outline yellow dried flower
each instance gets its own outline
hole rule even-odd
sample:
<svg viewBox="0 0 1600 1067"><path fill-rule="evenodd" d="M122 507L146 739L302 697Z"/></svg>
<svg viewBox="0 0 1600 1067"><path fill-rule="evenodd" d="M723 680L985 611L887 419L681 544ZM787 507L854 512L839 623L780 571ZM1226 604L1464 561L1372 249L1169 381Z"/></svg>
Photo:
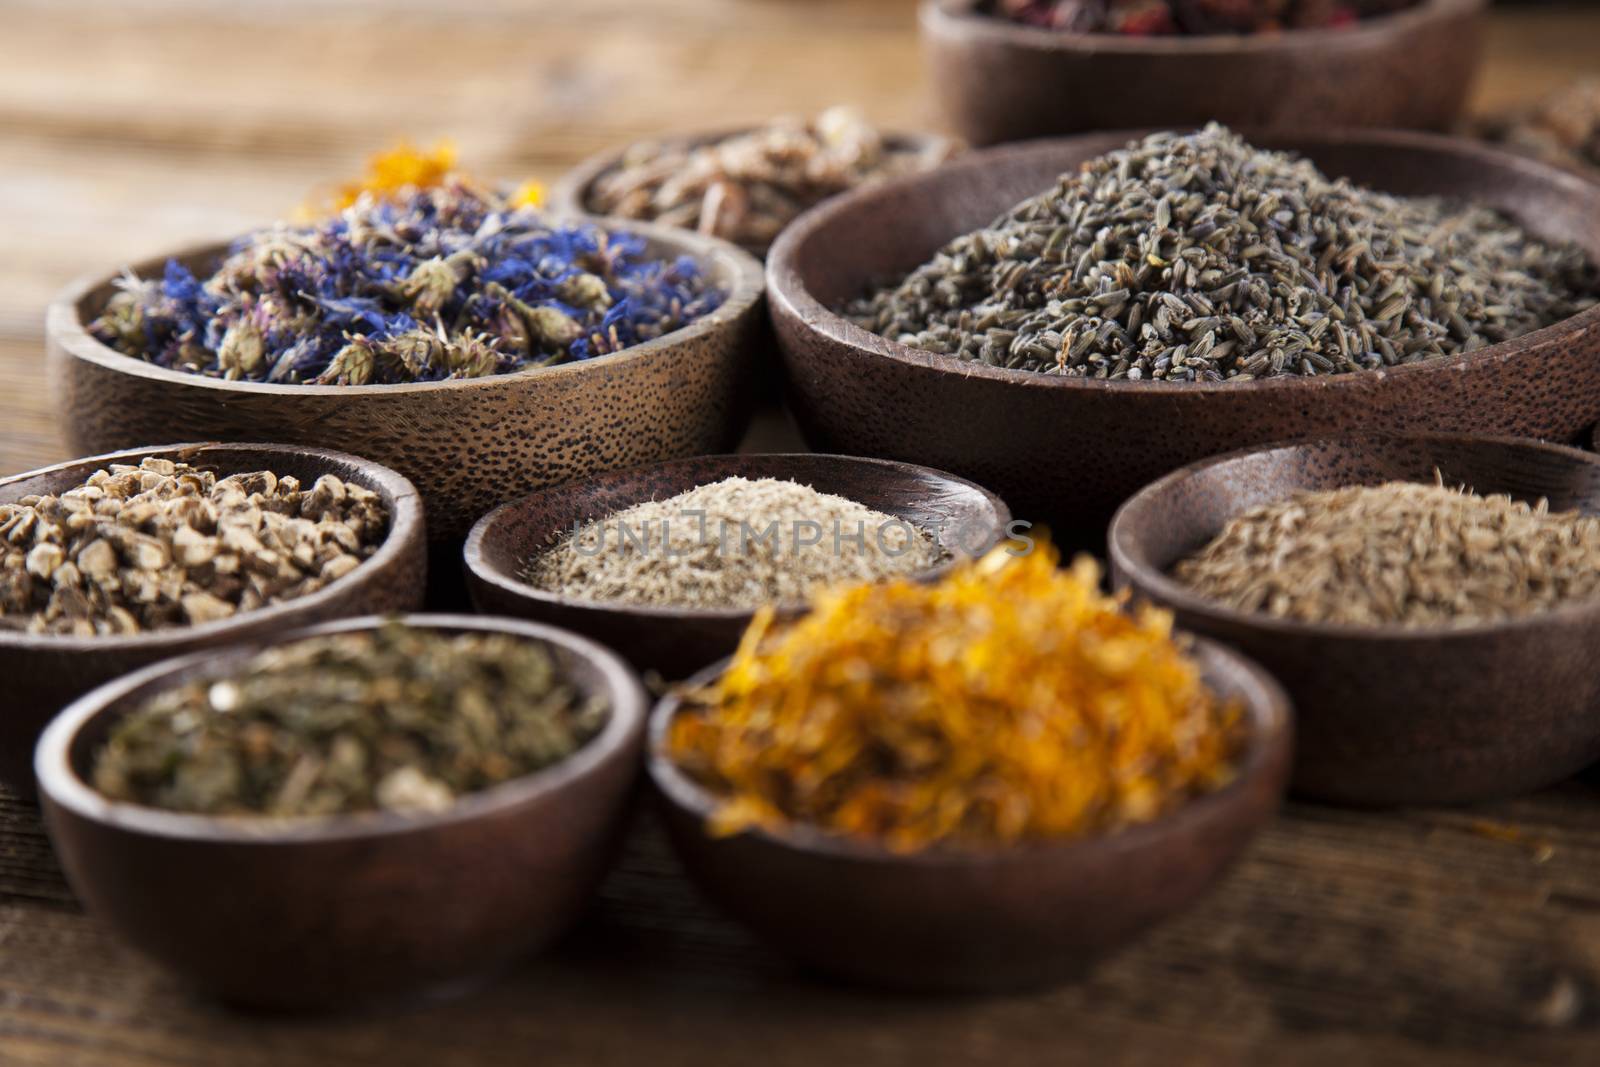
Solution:
<svg viewBox="0 0 1600 1067"><path fill-rule="evenodd" d="M509 205L513 208L538 208L544 203L545 191L543 184L535 180L530 179L520 184L511 195Z"/></svg>
<svg viewBox="0 0 1600 1067"><path fill-rule="evenodd" d="M333 206L340 211L353 204L364 194L370 193L379 198L393 197L405 191L432 188L440 184L455 171L457 160L456 148L452 140L437 141L431 150L423 151L404 139L391 149L370 157L366 172L360 179L340 185Z"/></svg>
<svg viewBox="0 0 1600 1067"><path fill-rule="evenodd" d="M1004 547L960 566L934 585L907 581L833 589L816 600L809 615L778 628L769 609L757 615L728 669L712 687L692 695L668 736L668 753L685 772L721 798L710 825L717 834L804 826L909 852L934 845L975 846L1101 834L1162 815L1231 781L1244 738L1242 709L1207 690L1195 662L1173 639L1170 613L1144 607L1130 614L1119 600L1101 593L1099 565L1085 556L1063 571L1053 548L1041 542L1029 556L1011 556Z"/></svg>

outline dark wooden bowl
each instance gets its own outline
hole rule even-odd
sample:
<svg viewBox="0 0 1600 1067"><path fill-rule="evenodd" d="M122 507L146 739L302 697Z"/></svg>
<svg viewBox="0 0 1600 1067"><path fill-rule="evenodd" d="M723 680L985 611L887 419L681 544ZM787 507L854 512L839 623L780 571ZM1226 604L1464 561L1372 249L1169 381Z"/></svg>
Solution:
<svg viewBox="0 0 1600 1067"><path fill-rule="evenodd" d="M844 456L808 454L746 454L699 457L613 472L539 492L496 509L472 528L464 552L471 598L478 611L530 618L578 631L619 650L635 667L658 671L668 678L682 678L731 653L753 616L753 611L664 608L586 601L536 589L517 577L529 560L576 525L596 521L636 504L663 499L730 476L793 480L930 529L944 525L954 536L944 542L976 556L1005 537L1012 515L1000 499L979 486L941 472L906 464ZM801 606L788 606L780 615L798 615ZM948 570L948 563L929 572L929 576Z"/></svg>
<svg viewBox="0 0 1600 1067"><path fill-rule="evenodd" d="M1110 528L1109 549L1115 582L1175 611L1178 625L1236 647L1265 666L1291 693L1298 717L1294 790L1309 797L1360 805L1469 802L1524 793L1563 779L1600 757L1600 673L1593 664L1600 645L1600 602L1574 604L1526 618L1453 629L1316 625L1236 611L1202 598L1168 577L1170 566L1210 541L1233 516L1300 491L1404 480L1432 483L1436 467L1447 484L1463 483L1483 493L1505 492L1522 499L1548 498L1553 509L1600 513L1600 457L1569 448L1510 438L1366 434L1238 452L1179 470L1141 491L1120 510Z"/></svg>
<svg viewBox="0 0 1600 1067"><path fill-rule="evenodd" d="M1004 369L909 348L855 327L830 309L921 263L953 236L984 226L1008 207L1052 185L1058 175L1131 140L1133 133L1088 136L980 152L932 172L837 198L802 217L779 239L768 261L769 302L780 341L789 400L809 445L817 449L919 462L968 477L999 492L1021 518L1050 521L1064 540L1099 540L1116 505L1154 478L1209 455L1271 441L1381 428L1503 433L1572 441L1600 416L1600 306L1532 334L1461 356L1380 371L1230 383L1109 382ZM1303 153L1330 173L1400 194L1435 194L1487 202L1542 236L1578 242L1600 259L1600 187L1565 171L1469 142L1423 134L1364 132L1256 140Z"/></svg>
<svg viewBox="0 0 1600 1067"><path fill-rule="evenodd" d="M426 543L422 505L412 484L387 467L343 453L288 445L195 444L148 447L81 459L0 480L0 502L14 502L29 495L63 491L82 483L92 472L110 463L137 463L144 457L160 456L215 468L222 475L264 469L299 478L306 486L323 474L332 474L380 494L392 518L389 535L373 556L346 576L309 595L209 623L130 636L88 638L0 631L0 678L6 679L7 697L0 715L0 781L25 791L33 788L32 755L39 732L64 705L104 682L157 661L241 641L258 640L281 631L346 616L413 609L421 605L425 587Z"/></svg>
<svg viewBox="0 0 1600 1067"><path fill-rule="evenodd" d="M238 1003L275 1008L326 1008L454 988L503 968L558 936L580 912L613 856L637 777L647 703L641 684L615 654L577 636L522 621L420 614L406 621L446 631L507 633L547 644L582 691L607 697L613 714L600 735L560 764L465 798L444 813L420 816L379 813L272 821L175 813L107 800L87 783L94 754L115 720L154 692L233 667L260 649L254 643L164 663L103 687L75 703L50 725L38 748L37 767L46 824L69 881L90 912L132 944L207 992ZM370 629L385 621L367 616L282 635L282 639Z"/></svg>
<svg viewBox="0 0 1600 1067"><path fill-rule="evenodd" d="M177 436L237 440L284 440L353 450L396 469L416 483L428 510L430 535L438 542L457 542L484 511L535 489L616 467L733 447L750 416L753 346L764 321L760 264L731 244L670 228L617 220L612 227L645 236L654 255L694 257L729 297L717 311L661 338L592 360L477 379L353 387L226 381L159 367L116 352L84 331L112 292L112 275L75 283L58 296L48 312L47 331L57 410L73 447L89 452ZM198 273L212 269L227 245L213 244L172 254ZM142 275L159 274L168 256L157 256L134 267Z"/></svg>
<svg viewBox="0 0 1600 1067"><path fill-rule="evenodd" d="M977 0L924 0L920 10L921 31L939 102L949 124L970 143L984 145L1085 131L1150 126L1181 127L1217 120L1240 127L1288 129L1353 127L1447 129L1461 113L1482 53L1484 0L1424 0L1415 8L1340 29L1309 29L1262 35L1128 37L1114 34L1074 34L1018 24L976 12Z"/></svg>
<svg viewBox="0 0 1600 1067"><path fill-rule="evenodd" d="M1290 708L1284 693L1262 669L1228 649L1200 641L1196 648L1208 685L1244 700L1254 735L1235 782L1156 821L1101 838L977 852L937 851L901 855L801 828L781 835L758 831L714 838L704 828L714 805L710 794L679 771L663 749L668 726L682 708L676 694L662 701L652 714L647 768L664 805L670 839L692 878L715 903L794 959L821 972L871 984L916 989L1003 991L1079 978L1098 960L1192 903L1213 885L1280 803L1291 758ZM708 684L722 664L694 679Z"/></svg>
<svg viewBox="0 0 1600 1067"><path fill-rule="evenodd" d="M549 210L562 215L595 217L599 214L591 206L591 191L596 181L619 166L626 155L635 145L631 144L599 152L584 159L555 182L550 191ZM649 139L651 143L672 147L696 147L725 140L751 131L755 127L745 126L718 130L675 134ZM929 133L889 132L884 134L885 145L903 150L928 150L949 149L954 144L949 138ZM740 245L756 257L765 257L769 246L755 245Z"/></svg>

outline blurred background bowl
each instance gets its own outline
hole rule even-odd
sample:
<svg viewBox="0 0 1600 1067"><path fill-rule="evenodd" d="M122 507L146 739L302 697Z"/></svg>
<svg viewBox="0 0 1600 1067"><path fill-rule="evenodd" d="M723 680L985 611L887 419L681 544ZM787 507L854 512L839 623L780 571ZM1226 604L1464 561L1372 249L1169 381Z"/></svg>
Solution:
<svg viewBox="0 0 1600 1067"><path fill-rule="evenodd" d="M1312 624L1233 610L1192 592L1167 575L1175 562L1205 546L1234 516L1296 493L1401 480L1433 484L1436 469L1445 483L1526 500L1548 499L1552 511L1576 509L1600 515L1600 458L1580 450L1524 440L1453 435L1369 434L1275 446L1211 459L1173 473L1138 493L1120 510L1111 527L1109 549L1115 582L1175 612L1177 625L1237 648L1260 663L1281 682L1295 703L1297 739L1293 789L1309 797L1359 805L1462 803L1518 795L1567 778L1600 757L1600 602L1578 602L1518 619L1451 628Z"/></svg>
<svg viewBox="0 0 1600 1067"><path fill-rule="evenodd" d="M754 615L753 610L673 608L583 600L533 587L519 577L532 559L574 528L647 501L662 500L728 477L787 479L828 494L841 496L935 533L944 527L970 555L980 554L1004 539L1012 515L1001 500L981 487L939 471L903 463L823 454L747 454L697 457L617 471L541 491L498 508L475 525L463 550L474 607L487 613L529 618L577 631L618 650L639 669L657 671L669 678L682 678L731 653ZM779 617L796 616L803 607L790 605ZM922 576L942 574L951 564L945 563Z"/></svg>
<svg viewBox="0 0 1600 1067"><path fill-rule="evenodd" d="M443 813L414 816L383 812L271 821L169 812L110 800L88 785L96 751L118 719L158 691L235 668L261 648L255 642L157 665L92 692L62 713L39 743L37 762L41 797L52 842L77 896L97 919L202 990L236 1003L275 1008L327 1008L441 990L492 974L557 937L577 916L614 856L636 781L648 701L638 680L613 653L572 634L515 620L425 615L404 617L408 624L449 632L503 633L546 644L579 691L607 699L612 715L598 736L554 766L462 798ZM280 635L273 643L321 634L371 630L387 621L369 616Z"/></svg>
<svg viewBox="0 0 1600 1067"><path fill-rule="evenodd" d="M762 276L759 262L728 243L671 228L628 222L615 227L647 238L649 255L669 259L688 254L728 296L719 309L661 338L593 359L475 379L353 387L229 381L168 369L116 352L84 331L113 291L114 275L72 285L51 304L46 328L57 412L72 446L85 452L127 447L154 439L285 440L350 450L395 468L415 483L427 508L431 539L457 545L473 522L492 507L538 488L631 464L732 448L749 422L755 342L762 324ZM213 244L172 255L201 276L215 268L227 245ZM135 264L137 274L159 276L168 255Z"/></svg>
<svg viewBox="0 0 1600 1067"><path fill-rule="evenodd" d="M1124 499L1156 477L1207 456L1260 443L1364 429L1415 429L1500 433L1573 441L1600 416L1600 307L1508 342L1463 355L1378 371L1220 383L1113 382L1004 369L910 348L858 328L832 309L919 265L951 238L983 226L1018 202L1053 185L1060 174L1126 143L1136 134L1108 133L994 149L966 157L931 173L852 193L809 211L780 238L768 261L769 301L782 350L787 397L809 445L822 450L885 457L946 469L992 488L1024 519L1049 521L1065 543L1097 547L1111 514ZM1497 207L1538 236L1578 243L1600 260L1600 186L1570 172L1461 140L1417 133L1357 132L1342 134L1251 137L1254 144L1303 153L1325 171L1393 194L1440 195Z"/></svg>
<svg viewBox="0 0 1600 1067"><path fill-rule="evenodd" d="M287 445L197 444L148 447L81 459L0 480L0 502L11 503L30 495L61 492L81 484L93 472L112 463L138 464L145 457L163 457L216 470L221 476L267 469L280 476L295 476L307 487L325 473L379 493L390 515L390 532L374 554L347 575L310 594L209 623L124 636L73 637L0 630L0 678L6 679L6 700L0 710L0 783L31 790L34 743L47 723L64 705L100 684L159 660L242 641L259 640L278 632L345 616L416 609L424 602L426 542L422 507L412 483L386 467L345 453Z"/></svg>
<svg viewBox="0 0 1600 1067"><path fill-rule="evenodd" d="M1262 669L1230 650L1202 640L1194 648L1208 684L1220 693L1242 699L1252 734L1235 781L1154 821L1100 837L977 851L936 850L904 854L798 827L782 834L754 831L718 838L705 829L715 798L679 770L664 749L668 730L683 706L678 694L667 696L652 713L646 766L664 803L670 840L692 878L715 903L790 957L827 974L875 985L924 990L1007 990L1076 979L1106 955L1193 903L1209 889L1276 810L1283 793L1291 751L1291 713L1283 691ZM712 682L725 663L699 674L686 689Z"/></svg>
<svg viewBox="0 0 1600 1067"><path fill-rule="evenodd" d="M919 21L935 90L948 123L971 144L984 145L1093 130L1191 126L1214 120L1241 127L1288 129L1356 127L1446 129L1460 116L1482 54L1484 0L1422 0L1417 7L1336 29L1305 29L1255 35L1139 36L1100 33L1074 34L1016 23L977 12L979 0L923 0Z"/></svg>

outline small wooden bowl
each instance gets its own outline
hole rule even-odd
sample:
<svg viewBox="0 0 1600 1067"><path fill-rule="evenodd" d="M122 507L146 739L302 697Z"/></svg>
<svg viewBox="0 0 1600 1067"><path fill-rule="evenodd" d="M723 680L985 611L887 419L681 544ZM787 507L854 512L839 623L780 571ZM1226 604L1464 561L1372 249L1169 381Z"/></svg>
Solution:
<svg viewBox="0 0 1600 1067"><path fill-rule="evenodd" d="M1244 451L1192 465L1159 480L1128 501L1110 526L1109 551L1115 582L1173 610L1179 626L1236 647L1265 666L1292 695L1297 714L1295 792L1320 799L1359 805L1462 803L1520 794L1562 780L1600 757L1600 672L1593 661L1600 644L1600 602L1575 603L1522 619L1453 628L1360 627L1305 623L1232 610L1197 595L1167 576L1174 563L1207 544L1230 519L1251 508L1305 491L1402 480L1432 483L1437 468L1446 483L1531 500L1547 496L1552 509L1600 513L1600 458L1574 449L1524 440L1456 435L1364 434Z"/></svg>
<svg viewBox="0 0 1600 1067"><path fill-rule="evenodd" d="M748 454L698 457L604 474L585 481L552 488L500 507L483 518L470 532L464 551L471 597L479 611L530 618L578 631L619 650L635 667L658 671L668 678L681 678L733 652L754 611L663 608L581 600L536 589L517 577L531 559L578 524L595 521L642 502L665 499L705 484L734 476L790 480L844 497L926 529L945 525L969 554L978 555L1004 538L1012 516L1003 501L981 487L938 471L912 465L844 456L805 454ZM804 609L790 605L779 614L790 618ZM928 572L930 576L948 569L947 564Z"/></svg>
<svg viewBox="0 0 1600 1067"><path fill-rule="evenodd" d="M1098 960L1194 902L1214 884L1281 802L1290 761L1291 731L1289 701L1265 671L1237 654L1202 640L1195 650L1209 685L1244 701L1254 734L1235 782L1162 818L1106 837L978 852L928 851L904 855L800 828L781 835L754 830L729 837L712 837L704 828L714 806L712 794L683 774L665 752L666 732L683 707L677 694L664 699L652 714L646 767L664 802L669 837L692 878L722 908L797 961L820 971L869 984L914 989L1003 991L1079 978ZM710 683L724 664L696 676L694 685Z"/></svg>
<svg viewBox="0 0 1600 1067"><path fill-rule="evenodd" d="M1051 523L1062 541L1098 542L1115 508L1144 484L1187 463L1240 447L1370 428L1502 433L1572 442L1599 417L1600 306L1528 335L1461 356L1384 370L1331 376L1214 383L1110 382L1005 369L913 349L860 329L831 309L922 263L951 238L987 224L1004 210L1054 184L1058 176L1139 136L1116 132L978 152L930 173L842 196L807 213L780 238L768 260L769 300L784 362L789 403L811 448L884 457L946 469L995 489L1021 517ZM1484 201L1546 238L1577 241L1600 260L1600 186L1568 172L1467 141L1413 133L1362 133L1252 138L1266 147L1300 152L1328 172L1389 192Z"/></svg>
<svg viewBox="0 0 1600 1067"><path fill-rule="evenodd" d="M158 456L213 468L223 475L267 469L279 475L293 475L307 485L327 473L379 493L390 513L390 530L384 543L354 571L312 594L214 622L123 637L77 637L0 631L0 678L7 678L7 702L0 714L0 782L25 790L31 790L33 745L46 724L66 704L104 682L157 661L241 641L259 640L279 631L352 615L420 608L425 587L426 543L422 506L411 483L385 466L339 452L285 445L227 445L211 443L142 448L81 459L0 480L0 502L14 502L29 495L61 492L80 484L93 472L111 463L137 463L145 457Z"/></svg>
<svg viewBox="0 0 1600 1067"><path fill-rule="evenodd" d="M1446 129L1460 116L1482 53L1484 0L1424 0L1416 7L1345 28L1295 30L1272 34L1132 37L1114 34L1074 34L1014 23L977 12L978 0L924 0L920 10L921 31L939 102L948 122L970 143L984 145L1093 130L1151 126L1184 127L1215 120L1239 127L1288 129L1356 127Z"/></svg>
<svg viewBox="0 0 1600 1067"><path fill-rule="evenodd" d="M84 330L113 292L113 275L77 282L58 296L49 310L46 330L58 412L72 446L85 451L119 448L175 435L230 440L292 440L313 445L351 449L396 469L416 483L427 508L431 538L457 543L476 518L496 505L541 487L632 464L732 447L743 433L750 413L755 343L764 324L760 263L730 244L672 228L618 220L612 228L646 237L652 256L691 256L729 296L718 310L668 335L613 354L579 362L476 379L352 387L229 381L163 368L114 351ZM159 275L168 257L200 273L212 270L228 246L213 244L152 258L133 268L142 276Z"/></svg>
<svg viewBox="0 0 1600 1067"><path fill-rule="evenodd" d="M599 152L583 160L557 180L550 190L549 207L552 212L565 215L595 217L604 215L591 207L593 186L601 177L618 168L627 154L640 142ZM948 151L954 146L950 138L928 133L889 132L883 136L886 147L903 151L927 152ZM649 143L670 147L697 147L722 141L753 131L747 126L713 131L679 134L649 139ZM765 256L769 246L741 244L744 249L759 258Z"/></svg>
<svg viewBox="0 0 1600 1067"><path fill-rule="evenodd" d="M557 937L579 913L614 855L636 779L648 700L638 680L614 654L572 634L515 620L419 615L404 621L446 632L507 633L547 644L582 692L606 696L613 712L601 734L560 764L470 796L441 814L418 816L378 813L271 821L169 812L108 800L88 784L94 754L115 721L156 691L233 668L262 647L252 643L163 663L103 687L75 703L50 725L38 748L37 769L47 827L70 882L90 912L134 945L203 990L229 1001L272 1008L326 1008L455 988L505 967ZM370 630L387 620L366 616L282 635L274 643L320 634Z"/></svg>

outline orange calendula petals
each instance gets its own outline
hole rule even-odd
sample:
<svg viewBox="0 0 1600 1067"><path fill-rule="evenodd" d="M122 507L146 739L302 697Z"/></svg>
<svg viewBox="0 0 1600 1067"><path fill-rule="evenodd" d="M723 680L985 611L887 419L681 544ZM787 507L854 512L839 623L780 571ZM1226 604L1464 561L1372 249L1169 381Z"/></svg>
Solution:
<svg viewBox="0 0 1600 1067"><path fill-rule="evenodd" d="M1026 557L999 550L960 565L934 585L903 581L834 589L817 598L809 615L780 626L769 611L760 611L719 682L695 694L668 736L669 753L686 772L722 799L709 827L721 835L757 828L779 833L800 825L909 852L937 845L968 847L1101 834L1154 818L1230 781L1243 740L1242 710L1208 691L1195 663L1172 638L1170 613L1143 609L1131 614L1100 590L1100 567L1086 556L1061 570L1055 550L1042 544Z"/></svg>

